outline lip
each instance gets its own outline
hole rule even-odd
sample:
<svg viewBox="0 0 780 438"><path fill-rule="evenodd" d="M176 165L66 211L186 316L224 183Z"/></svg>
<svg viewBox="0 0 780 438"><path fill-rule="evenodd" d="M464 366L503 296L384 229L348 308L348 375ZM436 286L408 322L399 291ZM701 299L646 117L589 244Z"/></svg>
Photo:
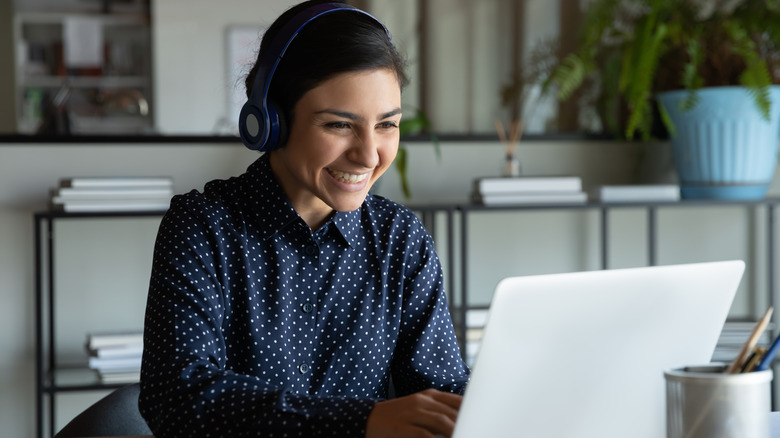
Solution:
<svg viewBox="0 0 780 438"><path fill-rule="evenodd" d="M341 190L349 192L359 192L363 190L369 183L371 179L371 172L365 172L366 176L362 181L355 183L347 183L340 180L333 176L327 167L324 171L330 181L334 184Z"/></svg>

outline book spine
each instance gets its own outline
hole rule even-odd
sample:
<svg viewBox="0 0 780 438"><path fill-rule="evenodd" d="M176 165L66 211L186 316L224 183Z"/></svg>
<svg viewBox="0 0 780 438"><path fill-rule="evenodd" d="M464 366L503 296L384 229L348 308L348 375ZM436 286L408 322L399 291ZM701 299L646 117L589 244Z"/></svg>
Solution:
<svg viewBox="0 0 780 438"><path fill-rule="evenodd" d="M475 192L483 194L520 193L547 192L578 192L582 190L582 185L580 177L538 178L509 177L505 178L484 178L475 180Z"/></svg>
<svg viewBox="0 0 780 438"><path fill-rule="evenodd" d="M76 177L64 179L60 182L61 187L74 188L101 188L136 187L172 187L172 178L166 177Z"/></svg>

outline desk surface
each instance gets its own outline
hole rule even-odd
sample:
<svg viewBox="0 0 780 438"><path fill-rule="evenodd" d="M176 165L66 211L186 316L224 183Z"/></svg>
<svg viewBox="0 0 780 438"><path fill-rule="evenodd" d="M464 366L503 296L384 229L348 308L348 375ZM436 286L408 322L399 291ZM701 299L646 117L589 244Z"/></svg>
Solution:
<svg viewBox="0 0 780 438"><path fill-rule="evenodd" d="M780 412L772 412L770 416L771 426L770 425L771 435L770 433L771 438L780 438ZM143 436L136 436L114 437L94 437L97 438L155 438L150 435L145 435Z"/></svg>

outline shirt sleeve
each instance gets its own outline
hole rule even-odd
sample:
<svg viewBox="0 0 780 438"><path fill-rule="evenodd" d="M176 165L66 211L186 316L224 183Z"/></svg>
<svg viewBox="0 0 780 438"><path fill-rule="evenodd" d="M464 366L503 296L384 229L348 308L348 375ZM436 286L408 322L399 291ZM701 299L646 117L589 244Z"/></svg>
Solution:
<svg viewBox="0 0 780 438"><path fill-rule="evenodd" d="M431 388L461 394L465 391L470 371L462 358L449 310L443 282L443 274L440 262L434 248L433 240L421 224L419 234L423 236L407 255L403 281L404 300L398 345L393 362L393 383L396 394L400 396Z"/></svg>
<svg viewBox="0 0 780 438"><path fill-rule="evenodd" d="M374 400L339 397L318 397L294 393L256 376L234 373L229 367L222 326L226 321L221 266L214 256L220 254L220 234L206 224L204 206L193 200L194 195L176 196L169 211L162 220L155 246L145 321L144 342L139 408L156 437L230 436L235 437L251 436L362 437L365 433L366 420L374 405Z"/></svg>

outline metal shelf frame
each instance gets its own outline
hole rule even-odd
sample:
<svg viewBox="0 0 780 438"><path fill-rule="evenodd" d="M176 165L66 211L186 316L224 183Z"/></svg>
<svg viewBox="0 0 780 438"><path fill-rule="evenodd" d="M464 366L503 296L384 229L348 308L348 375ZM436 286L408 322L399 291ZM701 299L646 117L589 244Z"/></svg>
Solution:
<svg viewBox="0 0 780 438"><path fill-rule="evenodd" d="M88 213L68 213L52 211L34 213L35 265L35 341L36 367L35 371L36 381L36 437L41 438L47 435L53 437L55 433L56 405L56 394L60 392L70 392L113 389L121 387L121 384L102 384L95 380L85 379L75 382L63 382L59 375L60 365L57 360L56 351L56 332L55 328L56 314L55 302L56 288L56 278L54 258L56 237L53 222L60 220L131 217L161 217L164 212L110 212ZM48 416L48 427L45 429L44 420Z"/></svg>
<svg viewBox="0 0 780 438"><path fill-rule="evenodd" d="M417 213L433 237L439 232L437 224L438 215L444 214L446 253L446 281L459 294L450 298L450 308L462 351L465 355L466 315L470 308L468 284L469 278L469 217L474 213L489 213L539 211L597 211L599 219L599 245L601 269L608 269L610 214L613 210L632 208L644 209L646 215L647 263L652 266L657 264L658 234L657 210L690 207L726 207L751 208L758 214L760 209L765 209L766 238L767 298L770 306L775 306L775 279L776 250L775 211L780 202L780 197L752 201L686 200L675 202L631 203L607 203L593 202L582 204L490 206L471 204L453 204L408 206ZM55 236L54 221L98 218L161 217L164 212L132 212L70 213L46 211L34 214L35 264L36 420L36 436L42 438L47 430L49 436L55 435L56 393L119 388L122 384L106 385L96 381L66 382L58 376L59 366L56 355L55 262L54 264ZM46 431L44 421L47 416L49 424ZM461 242L456 244L456 232Z"/></svg>

